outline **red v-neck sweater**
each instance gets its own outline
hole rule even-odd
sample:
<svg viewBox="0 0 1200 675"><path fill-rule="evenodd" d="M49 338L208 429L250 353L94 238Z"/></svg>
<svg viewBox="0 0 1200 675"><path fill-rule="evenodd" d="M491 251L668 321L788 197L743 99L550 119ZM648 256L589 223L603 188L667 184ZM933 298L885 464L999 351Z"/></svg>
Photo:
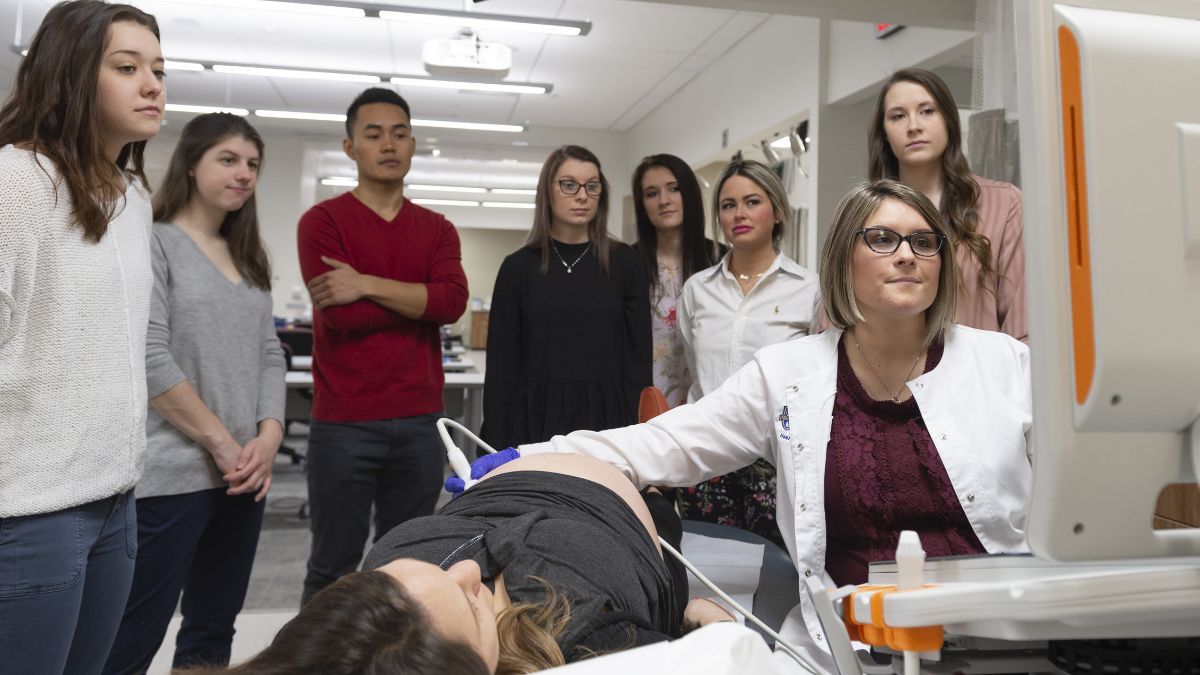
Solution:
<svg viewBox="0 0 1200 675"><path fill-rule="evenodd" d="M433 413L443 409L442 391L444 383L439 326L456 321L465 309L468 292L461 261L460 241L454 226L443 216L406 200L397 216L387 222L349 192L313 206L301 217L298 227L298 247L302 275L306 282L332 269L321 261L321 255L349 263L357 272L399 281L426 284L428 303L420 320L408 319L366 298L346 305L314 310L313 417L322 421L343 422L369 421Z"/></svg>

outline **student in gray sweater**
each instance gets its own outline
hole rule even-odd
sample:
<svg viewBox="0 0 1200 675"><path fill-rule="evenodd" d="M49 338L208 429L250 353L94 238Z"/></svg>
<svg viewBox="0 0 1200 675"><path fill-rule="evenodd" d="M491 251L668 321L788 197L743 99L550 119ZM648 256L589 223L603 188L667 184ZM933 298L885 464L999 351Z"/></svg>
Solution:
<svg viewBox="0 0 1200 675"><path fill-rule="evenodd" d="M151 252L155 280L147 338L146 373L151 408L147 422L147 454L143 476L136 488L139 548L133 583L117 637L104 670L108 673L144 672L158 649L182 591L183 622L175 645L174 668L229 663L234 620L243 604L258 539L273 462L283 435L285 362L273 325L269 262L259 236L254 194L263 148L261 137L242 117L219 113L197 116L186 125L153 203L155 222Z"/></svg>

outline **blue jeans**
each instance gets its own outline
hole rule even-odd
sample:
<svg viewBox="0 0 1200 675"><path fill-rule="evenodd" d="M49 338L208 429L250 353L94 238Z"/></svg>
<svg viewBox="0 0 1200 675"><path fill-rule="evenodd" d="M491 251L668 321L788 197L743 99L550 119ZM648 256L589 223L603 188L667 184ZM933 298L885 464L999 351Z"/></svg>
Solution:
<svg viewBox="0 0 1200 675"><path fill-rule="evenodd" d="M183 619L176 641L173 668L197 666L225 666L229 664L235 619L243 606L263 518L265 502L255 502L252 494L230 496L220 487L186 494L137 498L138 554L133 582L116 637L103 672L107 674L145 673L160 646L182 593L181 612Z"/></svg>
<svg viewBox="0 0 1200 675"><path fill-rule="evenodd" d="M137 548L136 510L131 491L127 493L51 513L0 519L0 671L30 675L45 673L99 673L115 637L132 579Z"/></svg>
<svg viewBox="0 0 1200 675"><path fill-rule="evenodd" d="M312 595L358 567L370 529L372 505L375 509L375 540L407 519L432 514L439 496L446 463L446 451L434 426L441 413L366 422L338 423L311 419L307 471L311 519L312 545L301 602L305 604Z"/></svg>

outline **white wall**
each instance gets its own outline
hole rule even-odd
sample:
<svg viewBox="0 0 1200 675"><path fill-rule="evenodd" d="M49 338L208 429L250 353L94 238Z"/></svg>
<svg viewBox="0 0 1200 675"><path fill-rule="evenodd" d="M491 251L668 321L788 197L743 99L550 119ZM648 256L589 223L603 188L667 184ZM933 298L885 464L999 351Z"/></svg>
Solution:
<svg viewBox="0 0 1200 675"><path fill-rule="evenodd" d="M974 32L965 31L915 27L907 27L881 40L873 36L874 26L869 23L833 21L829 25L828 78L827 102L846 101L862 97L874 98L880 82L897 69L914 66L932 68L942 65L951 58L970 53ZM970 103L968 99L959 102L964 105Z"/></svg>
<svg viewBox="0 0 1200 675"><path fill-rule="evenodd" d="M770 16L757 28L631 129L625 144L627 157L636 158L653 153L665 152L677 155L694 165L721 152L722 131L728 129L729 143L736 144L815 106L819 71L817 44L819 20L800 17Z"/></svg>

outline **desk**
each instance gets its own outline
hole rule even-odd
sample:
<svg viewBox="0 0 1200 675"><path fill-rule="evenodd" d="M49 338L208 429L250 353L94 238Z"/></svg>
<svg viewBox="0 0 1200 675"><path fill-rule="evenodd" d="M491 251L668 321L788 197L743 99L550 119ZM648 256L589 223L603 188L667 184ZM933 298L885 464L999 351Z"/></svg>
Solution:
<svg viewBox="0 0 1200 675"><path fill-rule="evenodd" d="M463 356L458 360L466 365L468 372L455 372L448 369L445 375L444 397L461 396L463 411L462 423L474 432L478 434L482 426L484 373L474 365L486 363L482 352L474 352L469 356ZM285 373L285 382L288 389L311 389L313 385L313 375L311 371L311 357L293 357L293 369ZM475 448L474 443L465 442L460 445L468 453ZM299 369L306 366L310 369Z"/></svg>
<svg viewBox="0 0 1200 675"><path fill-rule="evenodd" d="M446 373L457 372L464 372L475 368L475 364L474 360L467 356L455 356L448 358L443 358L443 368Z"/></svg>
<svg viewBox="0 0 1200 675"><path fill-rule="evenodd" d="M476 364L474 360L461 351L451 356L449 359L443 358L443 367L446 372L463 371L468 371L474 369ZM291 362L291 368L295 371L311 371L313 358L310 354L306 356L293 356Z"/></svg>

